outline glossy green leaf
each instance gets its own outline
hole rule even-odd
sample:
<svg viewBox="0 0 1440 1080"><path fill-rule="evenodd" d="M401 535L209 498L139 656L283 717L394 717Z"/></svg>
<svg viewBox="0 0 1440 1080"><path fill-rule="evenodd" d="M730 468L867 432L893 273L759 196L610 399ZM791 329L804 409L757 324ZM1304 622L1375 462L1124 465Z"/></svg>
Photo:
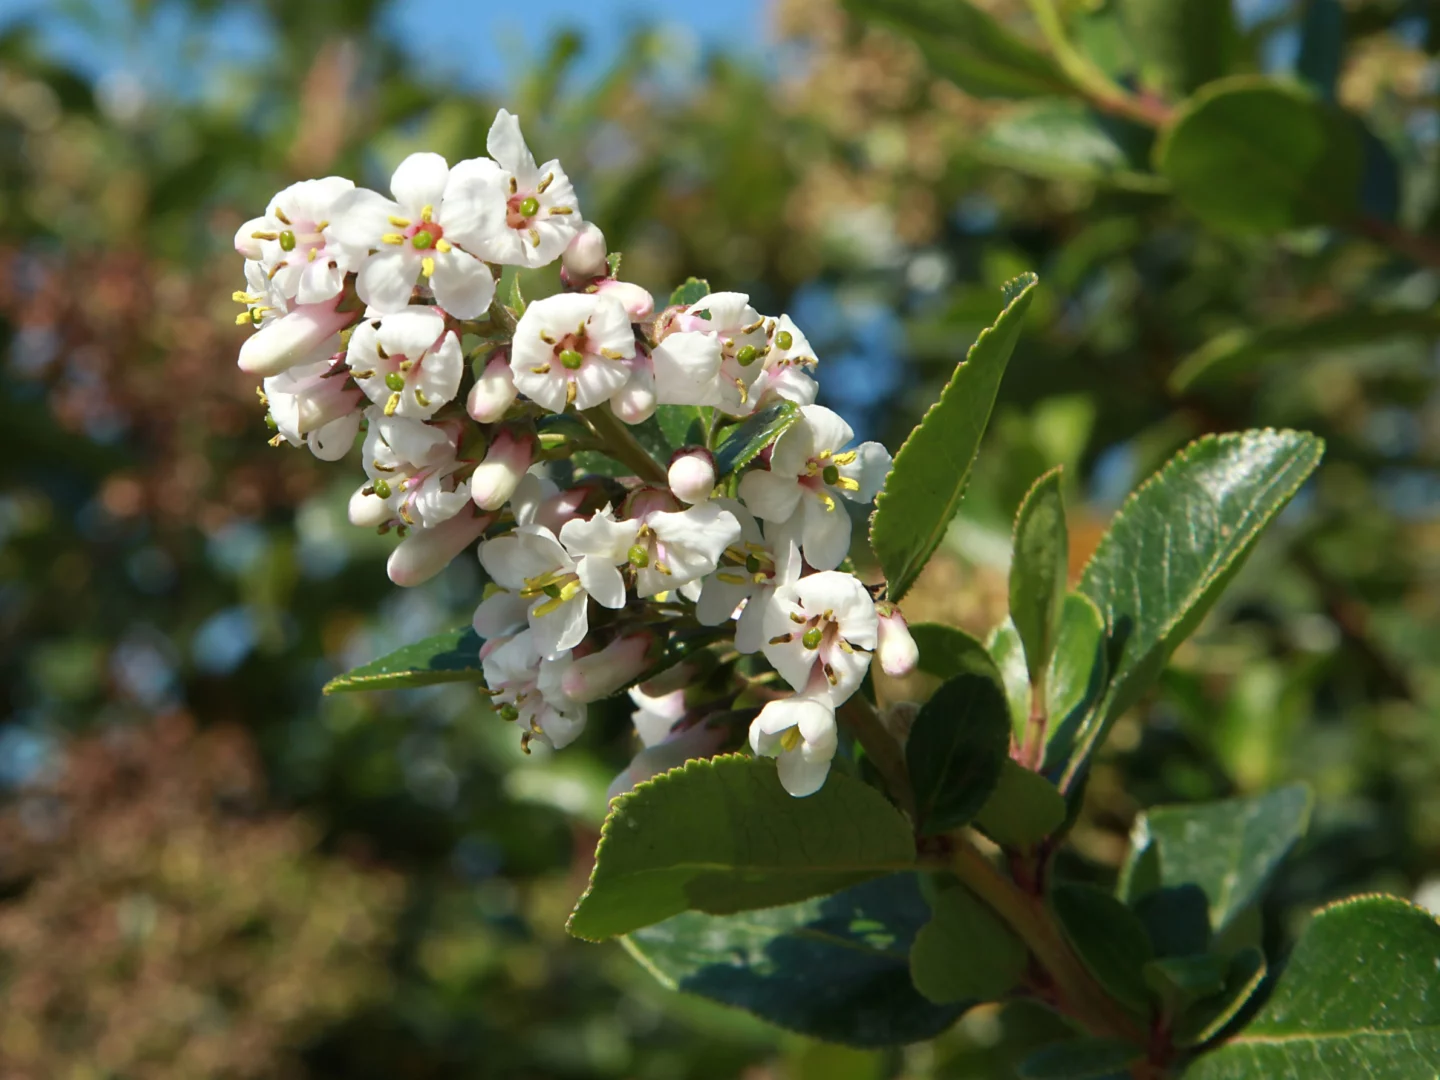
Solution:
<svg viewBox="0 0 1440 1080"><path fill-rule="evenodd" d="M1115 121L1103 120L1082 103L1049 98L1008 109L991 123L974 148L978 156L991 164L1050 179L1083 181L1139 191L1164 191L1167 185L1164 179L1148 171L1142 159L1118 137Z"/></svg>
<svg viewBox="0 0 1440 1080"><path fill-rule="evenodd" d="M1024 1080L1126 1080L1131 1076L1129 1065L1145 1057L1143 1049L1120 1040L1085 1038L1048 1045L1027 1056L1018 1069L1018 1075Z"/></svg>
<svg viewBox="0 0 1440 1080"><path fill-rule="evenodd" d="M1357 122L1296 84L1255 76L1238 76L1211 83L1190 99L1163 133L1156 149L1157 164L1177 197L1210 226L1238 231L1273 233L1321 223L1349 223L1359 213L1363 163L1361 129Z"/></svg>
<svg viewBox="0 0 1440 1080"><path fill-rule="evenodd" d="M671 453L685 447L698 446L703 447L707 445L711 413L710 408L681 405L662 405L657 407L654 417L657 425ZM665 465L669 463L667 455Z"/></svg>
<svg viewBox="0 0 1440 1080"><path fill-rule="evenodd" d="M480 682L483 678L479 655L482 641L469 626L434 636L411 644L332 679L324 687L324 694L333 693L418 687L447 682Z"/></svg>
<svg viewBox="0 0 1440 1080"><path fill-rule="evenodd" d="M1182 1013L1175 1023L1175 1043L1180 1046L1194 1046L1214 1038L1230 1024L1254 995L1265 979L1267 967L1263 953L1258 948L1250 947L1238 951L1228 962L1224 985L1221 991L1196 1003Z"/></svg>
<svg viewBox="0 0 1440 1080"><path fill-rule="evenodd" d="M919 653L917 668L928 674L944 679L967 673L988 676L999 685L1003 685L998 669L984 645L977 639L960 629L939 623L918 623L909 627Z"/></svg>
<svg viewBox="0 0 1440 1080"><path fill-rule="evenodd" d="M937 1005L918 994L910 979L909 952L919 930L930 918L930 910L919 892L914 874L896 874L800 903L725 916L687 912L631 934L624 941L630 952L665 985L745 1010L769 1022L814 1038L861 1047L882 1047L929 1039L951 1026L965 1006Z"/></svg>
<svg viewBox="0 0 1440 1080"><path fill-rule="evenodd" d="M1118 513L1084 571L1078 590L1093 600L1106 619L1112 668L1105 700L1083 723L1061 787L1067 789L1115 717L1134 703L1162 671L1171 652L1194 629L1251 550L1261 531L1281 510L1319 463L1324 443L1311 434L1267 429L1204 438L1190 445L1132 495Z"/></svg>
<svg viewBox="0 0 1440 1080"><path fill-rule="evenodd" d="M1037 685L1047 672L1059 627L1062 606L1066 593L1068 558L1068 537L1061 488L1061 471L1058 467L1040 476L1021 502L1014 526L1014 551L1009 580L1009 602L1011 619L1021 640L1032 685Z"/></svg>
<svg viewBox="0 0 1440 1080"><path fill-rule="evenodd" d="M642 784L615 800L603 829L590 882L567 924L575 936L598 940L628 933L689 910L723 914L789 903L830 892L911 866L916 852L908 822L875 790L835 769L819 792L804 798L792 798L779 783L773 760L731 755L693 761Z"/></svg>
<svg viewBox="0 0 1440 1080"><path fill-rule="evenodd" d="M991 327L983 330L941 394L895 456L893 468L876 502L869 539L887 579L889 599L899 601L912 585L938 545L961 500L1006 367L1015 346L1038 279L1026 273L1006 286L1007 304Z"/></svg>
<svg viewBox="0 0 1440 1080"><path fill-rule="evenodd" d="M1186 94L1231 71L1238 41L1231 0L1119 0L1119 12L1140 57L1142 79L1149 86L1165 94Z"/></svg>
<svg viewBox="0 0 1440 1080"><path fill-rule="evenodd" d="M933 916L917 934L910 955L910 972L916 989L927 999L939 1003L996 1001L1022 980L1028 961L1028 950L997 915L965 889L957 886L940 891L932 900Z"/></svg>
<svg viewBox="0 0 1440 1080"><path fill-rule="evenodd" d="M1239 911L1255 901L1281 862L1306 833L1312 798L1305 785L1294 785L1264 795L1199 804L1153 808L1138 817L1132 832L1132 846L1122 877L1122 895L1133 901L1156 886L1197 885L1207 896L1211 928L1218 934L1227 927ZM1147 854L1153 850L1154 879L1146 881Z"/></svg>
<svg viewBox="0 0 1440 1080"><path fill-rule="evenodd" d="M1355 308L1316 317L1304 322L1277 322L1232 330L1218 335L1183 359L1170 377L1170 386L1178 393L1197 386L1214 384L1280 361L1308 359L1319 353L1366 345L1399 337L1431 340L1440 335L1440 313L1432 309Z"/></svg>
<svg viewBox="0 0 1440 1080"><path fill-rule="evenodd" d="M1155 952L1160 958L1183 957L1205 953L1210 950L1212 938L1208 897L1198 885L1189 882L1178 885L1164 885L1146 892L1129 904L1145 926ZM1143 858L1148 859L1159 859L1152 847Z"/></svg>
<svg viewBox="0 0 1440 1080"><path fill-rule="evenodd" d="M744 467L799 419L801 415L799 407L792 402L781 401L756 413L722 434L714 449L717 478L722 479Z"/></svg>
<svg viewBox="0 0 1440 1080"><path fill-rule="evenodd" d="M1003 763L999 779L989 798L976 815L974 823L984 834L997 843L1008 847L1023 848L1033 845L1056 831L1066 819L1066 801L1052 783L1037 773L1025 768L1007 757Z"/></svg>
<svg viewBox="0 0 1440 1080"><path fill-rule="evenodd" d="M1088 885L1066 882L1053 886L1050 896L1051 906L1073 948L1094 978L1119 1001L1137 1010L1146 1010L1149 1000L1149 989L1144 974L1145 966L1155 957L1143 924L1125 905L1105 891Z"/></svg>
<svg viewBox="0 0 1440 1080"><path fill-rule="evenodd" d="M1030 689L1023 645L1013 623L1008 618L991 632L987 644L987 648L1001 677L1011 719L1013 732L1017 744L1023 741L1028 721L1030 701Z"/></svg>
<svg viewBox="0 0 1440 1080"><path fill-rule="evenodd" d="M984 805L997 784L1004 761L1008 760L1010 721L1004 696L991 678L975 674L962 674L946 682L920 709L906 742L906 760L916 805L916 827L922 834L935 834L963 825Z"/></svg>
<svg viewBox="0 0 1440 1080"><path fill-rule="evenodd" d="M845 9L857 17L879 23L908 37L919 47L933 71L973 95L984 97L1027 97L1069 93L1072 84L1052 58L1009 32L991 15L966 0L844 0Z"/></svg>
<svg viewBox="0 0 1440 1080"><path fill-rule="evenodd" d="M1186 1073L1187 1080L1250 1080L1259 1076L1279 1080L1414 1080L1435 1076L1440 1056L1440 925L1429 912L1392 897L1370 896L1341 901L1316 915L1298 941L1274 990L1254 1019L1215 1051L1204 1056Z"/></svg>
<svg viewBox="0 0 1440 1080"><path fill-rule="evenodd" d="M668 306L683 306L687 307L709 295L712 291L710 285L706 280L693 277L689 277L684 283L673 290L668 301Z"/></svg>

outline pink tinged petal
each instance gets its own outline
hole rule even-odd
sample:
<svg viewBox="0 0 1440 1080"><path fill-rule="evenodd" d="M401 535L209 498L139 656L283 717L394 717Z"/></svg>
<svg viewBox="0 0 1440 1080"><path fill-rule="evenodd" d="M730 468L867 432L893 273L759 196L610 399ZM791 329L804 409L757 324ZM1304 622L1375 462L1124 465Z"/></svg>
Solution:
<svg viewBox="0 0 1440 1080"><path fill-rule="evenodd" d="M616 611L625 605L625 589L623 577L617 566L610 562L595 556L584 556L579 560L576 571L584 588L602 606Z"/></svg>
<svg viewBox="0 0 1440 1080"><path fill-rule="evenodd" d="M515 401L517 391L508 360L496 355L490 359L468 395L466 403L467 413L479 423L489 424L498 421Z"/></svg>
<svg viewBox="0 0 1440 1080"><path fill-rule="evenodd" d="M701 447L676 454L670 463L667 473L667 481L673 494L684 503L697 504L709 499L716 485L716 472L712 455Z"/></svg>
<svg viewBox="0 0 1440 1080"><path fill-rule="evenodd" d="M661 404L711 404L717 400L717 382L722 359L720 343L714 335L698 332L671 333L651 352L657 398Z"/></svg>
<svg viewBox="0 0 1440 1080"><path fill-rule="evenodd" d="M396 202L407 211L406 216L419 213L424 206L431 206L432 212L439 211L449 174L449 167L444 157L436 153L423 152L409 155L398 166L391 178L391 190Z"/></svg>
<svg viewBox="0 0 1440 1080"><path fill-rule="evenodd" d="M895 608L891 608L887 614L878 617L878 640L876 655L884 672L895 677L903 677L914 671L918 663L918 647L902 614Z"/></svg>
<svg viewBox="0 0 1440 1080"><path fill-rule="evenodd" d="M388 245L368 258L357 274L356 287L358 295L370 307L383 314L400 313L408 306L419 270L421 257L417 251L408 245L392 246Z"/></svg>
<svg viewBox="0 0 1440 1080"><path fill-rule="evenodd" d="M523 184L536 180L536 163L522 134L518 117L502 108L498 111L487 136L487 152L503 168L514 175Z"/></svg>
<svg viewBox="0 0 1440 1080"><path fill-rule="evenodd" d="M373 494L373 488L370 494L365 493L371 487L368 483L357 489L348 502L348 519L352 525L363 528L375 528L391 519L393 515L386 501Z"/></svg>
<svg viewBox="0 0 1440 1080"><path fill-rule="evenodd" d="M738 491L740 499L754 515L766 521L781 522L789 520L795 513L804 490L796 481L793 474L785 474L757 469L746 473L741 479Z"/></svg>
<svg viewBox="0 0 1440 1080"><path fill-rule="evenodd" d="M395 584L408 587L417 585L435 576L482 534L493 518L487 515L473 516L460 514L435 527L411 531L392 552L387 562L387 574Z"/></svg>
<svg viewBox="0 0 1440 1080"><path fill-rule="evenodd" d="M654 386L654 378L649 369L632 368L627 382L610 397L610 405L613 413L624 423L634 425L642 423L653 415L658 404Z"/></svg>
<svg viewBox="0 0 1440 1080"><path fill-rule="evenodd" d="M891 454L878 442L865 442L856 448L857 460L851 465L840 467L839 471L842 476L856 480L860 486L859 491L844 491L840 493L855 502L870 503L883 486L892 465Z"/></svg>
<svg viewBox="0 0 1440 1080"><path fill-rule="evenodd" d="M330 338L354 320L354 313L336 311L331 303L296 308L287 314L272 321L245 341L241 348L237 365L250 375L262 377L277 375L300 363L313 362L323 357L315 355L328 345Z"/></svg>
<svg viewBox="0 0 1440 1080"><path fill-rule="evenodd" d="M606 239L600 229L592 223L584 223L572 238L562 256L562 269L574 283L581 283L608 274Z"/></svg>
<svg viewBox="0 0 1440 1080"><path fill-rule="evenodd" d="M254 232L271 232L274 223L265 215L247 220L236 232L234 238L234 249L247 260L258 260L262 258L261 241L253 236Z"/></svg>
<svg viewBox="0 0 1440 1080"><path fill-rule="evenodd" d="M655 312L654 297L645 289L632 283L613 280L602 280L595 285L597 294L615 300L621 304L631 321L637 322L648 318Z"/></svg>
<svg viewBox="0 0 1440 1080"><path fill-rule="evenodd" d="M784 591L796 599L803 613L814 614L831 610L844 636L852 645L865 649L871 649L875 646L877 631L877 618L873 602L863 583L850 574L837 571L829 571L809 575Z"/></svg>
<svg viewBox="0 0 1440 1080"><path fill-rule="evenodd" d="M529 616L529 623L538 649L546 656L552 656L579 645L588 632L587 600L584 593L578 593L575 598L564 602L542 614L537 614L538 609L542 608L548 599L543 596L532 605Z"/></svg>
<svg viewBox="0 0 1440 1080"><path fill-rule="evenodd" d="M362 416L358 411L329 422L307 436L307 441L311 451L317 459L325 461L337 461L344 457L354 445Z"/></svg>
<svg viewBox="0 0 1440 1080"><path fill-rule="evenodd" d="M471 497L477 505L486 510L498 510L512 497L533 461L535 446L533 438L526 436L517 436L509 431L501 431L490 444L485 457L472 474L470 484Z"/></svg>
<svg viewBox="0 0 1440 1080"><path fill-rule="evenodd" d="M619 692L623 687L641 677L649 666L651 653L656 643L654 637L647 632L620 638L599 651L574 661L563 677L562 686L564 693L570 700L584 704L607 698Z"/></svg>
<svg viewBox="0 0 1440 1080"><path fill-rule="evenodd" d="M439 220L444 230L446 238L471 250L486 238L508 228L505 223L507 210L508 184L502 170L489 158L474 158L459 162L451 169L440 207Z"/></svg>
<svg viewBox="0 0 1440 1080"><path fill-rule="evenodd" d="M802 548L805 560L818 570L834 570L848 555L851 536L851 520L842 503L834 499L828 504L811 495L803 500L803 517Z"/></svg>
<svg viewBox="0 0 1440 1080"><path fill-rule="evenodd" d="M709 325L717 330L736 329L753 324L759 317L754 308L750 306L748 295L736 292L721 292L710 294L690 306L687 311L692 314L707 310L710 314Z"/></svg>
<svg viewBox="0 0 1440 1080"><path fill-rule="evenodd" d="M511 499L511 508L517 524L523 525L535 523L544 503L559 493L559 488L554 482L542 476L527 472L521 479Z"/></svg>
<svg viewBox="0 0 1440 1080"><path fill-rule="evenodd" d="M639 687L633 687L627 692L636 708L632 715L632 721L642 744L647 747L655 745L667 737L674 726L686 713L685 690L679 689L663 695L648 695Z"/></svg>
<svg viewBox="0 0 1440 1080"><path fill-rule="evenodd" d="M369 189L354 188L337 198L326 233L334 241L360 254L382 245L381 236L395 229L388 221L391 216L403 216L403 210L397 203Z"/></svg>
<svg viewBox="0 0 1440 1080"><path fill-rule="evenodd" d="M431 285L437 303L452 316L464 319L480 317L488 310L495 292L495 280L490 269L477 258L453 246L448 252L436 252L434 272L431 278Z"/></svg>
<svg viewBox="0 0 1440 1080"><path fill-rule="evenodd" d="M529 603L516 592L502 591L485 598L476 609L471 626L481 638L488 641L502 636L525 626Z"/></svg>
<svg viewBox="0 0 1440 1080"><path fill-rule="evenodd" d="M809 428L815 451L830 450L836 453L849 444L853 437L853 429L838 414L823 406L811 405L802 408L803 423Z"/></svg>

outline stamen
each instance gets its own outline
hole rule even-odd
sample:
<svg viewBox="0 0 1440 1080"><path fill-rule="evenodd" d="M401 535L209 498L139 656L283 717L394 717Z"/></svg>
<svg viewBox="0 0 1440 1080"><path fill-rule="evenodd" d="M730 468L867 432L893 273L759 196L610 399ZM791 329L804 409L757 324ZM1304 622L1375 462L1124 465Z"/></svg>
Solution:
<svg viewBox="0 0 1440 1080"><path fill-rule="evenodd" d="M279 239L279 233L272 231L256 231L251 234L251 238L269 241L273 241Z"/></svg>
<svg viewBox="0 0 1440 1080"><path fill-rule="evenodd" d="M745 585L749 583L743 575L726 571L720 571L715 574L716 578L725 583L735 585Z"/></svg>
<svg viewBox="0 0 1440 1080"><path fill-rule="evenodd" d="M442 254L448 253L452 250L453 246L448 240L441 238L435 242L435 250Z"/></svg>
<svg viewBox="0 0 1440 1080"><path fill-rule="evenodd" d="M427 204L422 207L421 217L422 222L430 222L433 218L433 204Z"/></svg>
<svg viewBox="0 0 1440 1080"><path fill-rule="evenodd" d="M388 233L382 235L381 239L383 243L390 245L404 245L405 239L400 233Z"/></svg>
<svg viewBox="0 0 1440 1080"><path fill-rule="evenodd" d="M435 269L435 261L433 257L427 256L422 258L421 271L423 277L427 279L431 278Z"/></svg>
<svg viewBox="0 0 1440 1080"><path fill-rule="evenodd" d="M539 333L540 339L545 343L552 346L556 344L556 339L546 331L542 330Z"/></svg>
<svg viewBox="0 0 1440 1080"><path fill-rule="evenodd" d="M397 392L393 392L389 397L384 407L384 415L388 417L393 416L400 402L401 395Z"/></svg>
<svg viewBox="0 0 1440 1080"><path fill-rule="evenodd" d="M784 732L780 737L780 743L784 751L793 751L799 747L803 742L803 737L797 725L784 730Z"/></svg>
<svg viewBox="0 0 1440 1080"><path fill-rule="evenodd" d="M567 405L573 405L576 399L577 393L577 385L572 381L567 382Z"/></svg>
<svg viewBox="0 0 1440 1080"><path fill-rule="evenodd" d="M549 213L550 216L559 215L569 215L573 213L572 209L568 207L557 206L550 208Z"/></svg>
<svg viewBox="0 0 1440 1080"><path fill-rule="evenodd" d="M532 373L539 375L547 375L551 370L551 365L547 364L542 364L531 368Z"/></svg>
<svg viewBox="0 0 1440 1080"><path fill-rule="evenodd" d="M422 391L419 387L414 387L413 394L416 401L422 408L428 408L431 402Z"/></svg>
<svg viewBox="0 0 1440 1080"><path fill-rule="evenodd" d="M283 210L277 207L275 211L275 215L283 224L290 225L292 224L290 220L286 215Z"/></svg>
<svg viewBox="0 0 1440 1080"><path fill-rule="evenodd" d="M412 223L411 219L395 216L391 216L387 219L391 225L400 228L408 228Z"/></svg>
<svg viewBox="0 0 1440 1080"><path fill-rule="evenodd" d="M543 194L553 182L555 177L553 172L547 174L545 178L537 185L536 194ZM513 186L514 181L511 182Z"/></svg>
<svg viewBox="0 0 1440 1080"><path fill-rule="evenodd" d="M778 635L770 639L768 643L772 645L776 645L793 641L794 635L793 633L791 634Z"/></svg>
<svg viewBox="0 0 1440 1080"><path fill-rule="evenodd" d="M532 244L532 246L538 248L541 242L541 238L538 230L534 228L530 228L528 231L529 238Z"/></svg>

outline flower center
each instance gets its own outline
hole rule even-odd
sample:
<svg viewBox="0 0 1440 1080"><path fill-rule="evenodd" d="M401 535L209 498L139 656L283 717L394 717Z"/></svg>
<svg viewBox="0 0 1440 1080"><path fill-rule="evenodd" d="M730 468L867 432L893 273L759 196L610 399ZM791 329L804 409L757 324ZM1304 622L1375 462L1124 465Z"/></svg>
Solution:
<svg viewBox="0 0 1440 1080"><path fill-rule="evenodd" d="M538 617L551 613L565 603L575 598L582 590L577 573L558 568L549 572L524 579L524 584L519 594L525 599L536 599L542 595L548 598L531 613Z"/></svg>
<svg viewBox="0 0 1440 1080"><path fill-rule="evenodd" d="M529 228L532 220L540 211L539 200L533 195L524 195L517 193L508 198L506 221L507 227L518 230Z"/></svg>

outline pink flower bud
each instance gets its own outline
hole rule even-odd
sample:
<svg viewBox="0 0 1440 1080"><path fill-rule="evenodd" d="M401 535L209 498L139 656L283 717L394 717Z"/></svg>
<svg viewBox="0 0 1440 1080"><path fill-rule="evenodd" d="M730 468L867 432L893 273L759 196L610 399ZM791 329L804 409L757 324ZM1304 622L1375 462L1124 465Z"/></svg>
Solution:
<svg viewBox="0 0 1440 1080"><path fill-rule="evenodd" d="M571 700L583 704L599 700L612 695L641 675L649 665L651 652L655 644L654 636L646 632L620 638L599 651L573 661L565 672L561 683L564 694Z"/></svg>
<svg viewBox="0 0 1440 1080"><path fill-rule="evenodd" d="M235 250L248 260L258 260L262 258L263 251L260 239L253 236L257 232L266 232L268 227L266 218L258 217L249 220L240 226L234 237L234 244Z"/></svg>
<svg viewBox="0 0 1440 1080"><path fill-rule="evenodd" d="M876 654L882 669L888 675L900 677L910 674L916 667L918 660L918 648L899 609L892 604L883 603L877 606L878 626L878 640Z"/></svg>
<svg viewBox="0 0 1440 1080"><path fill-rule="evenodd" d="M539 505L534 517L534 523L545 527L557 535L565 523L581 515L582 507L590 492L583 488L570 488L543 500Z"/></svg>
<svg viewBox="0 0 1440 1080"><path fill-rule="evenodd" d="M469 393L466 403L467 412L477 422L487 424L497 422L512 405L517 396L508 356L504 351L498 351L490 359Z"/></svg>
<svg viewBox="0 0 1440 1080"><path fill-rule="evenodd" d="M349 500L348 515L351 524L363 528L375 528L390 520L394 515L385 500L374 494L370 484L366 484L356 491ZM368 488L372 493L366 494Z"/></svg>
<svg viewBox="0 0 1440 1080"><path fill-rule="evenodd" d="M535 446L534 438L528 433L517 433L503 429L491 443L485 458L476 468L471 478L471 496L476 505L487 511L499 510L512 496L518 484L533 462Z"/></svg>
<svg viewBox="0 0 1440 1080"><path fill-rule="evenodd" d="M716 485L716 472L712 455L704 448L688 448L677 452L672 458L667 475L669 486L674 495L684 503L695 504L708 500Z"/></svg>
<svg viewBox="0 0 1440 1080"><path fill-rule="evenodd" d="M684 764L689 759L713 756L722 749L728 739L725 730L700 724L672 735L664 741L642 750L624 771L617 776L607 791L607 799L612 799L631 790L638 784Z"/></svg>
<svg viewBox="0 0 1440 1080"><path fill-rule="evenodd" d="M600 229L592 223L587 222L571 240L561 258L562 269L574 283L582 283L606 274L608 270L606 241Z"/></svg>
<svg viewBox="0 0 1440 1080"><path fill-rule="evenodd" d="M453 559L477 539L494 520L493 514L474 515L468 508L432 528L412 530L392 552L387 562L387 572L393 583L404 587L416 586L440 573Z"/></svg>
<svg viewBox="0 0 1440 1080"><path fill-rule="evenodd" d="M323 303L301 306L268 323L243 343L237 363L242 370L252 375L264 377L277 375L302 362L318 360L336 350L326 347L333 336L357 318L357 313L336 311L337 300Z"/></svg>
<svg viewBox="0 0 1440 1080"><path fill-rule="evenodd" d="M654 388L653 378L633 377L611 397L610 404L613 412L623 422L630 425L642 423L656 412L657 399Z"/></svg>
<svg viewBox="0 0 1440 1080"><path fill-rule="evenodd" d="M595 288L596 292L619 301L629 315L632 321L638 321L648 318L654 311L654 297L645 289L632 283L610 279L597 282Z"/></svg>

